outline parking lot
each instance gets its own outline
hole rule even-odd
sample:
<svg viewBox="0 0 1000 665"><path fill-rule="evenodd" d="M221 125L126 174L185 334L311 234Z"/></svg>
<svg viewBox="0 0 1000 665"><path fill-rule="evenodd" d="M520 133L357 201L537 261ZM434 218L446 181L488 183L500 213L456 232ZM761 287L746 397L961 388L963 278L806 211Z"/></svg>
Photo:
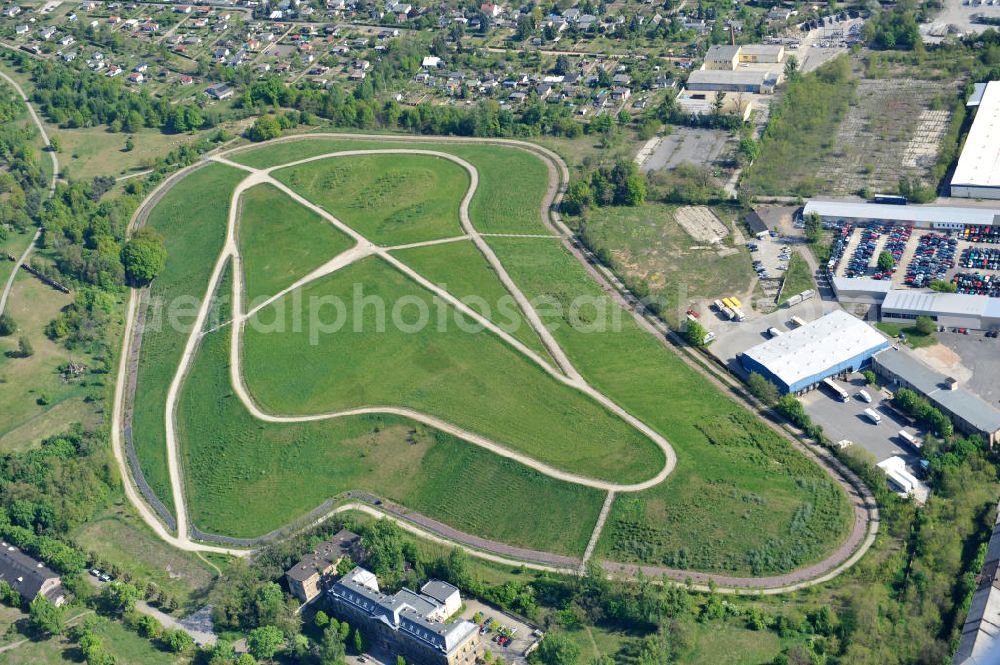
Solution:
<svg viewBox="0 0 1000 665"><path fill-rule="evenodd" d="M860 374L853 374L849 381L838 379L833 380L850 394L849 402L842 402L824 387L800 396L800 400L811 418L823 427L825 433L834 442L848 440L870 452L880 462L892 456L904 457L911 473L919 476L919 456L899 439L898 432L904 429L915 435L923 435L894 411L881 405L885 394L871 387L865 388L865 383ZM863 412L870 407L882 417L881 424L874 425ZM871 404L864 402L857 394L864 387L873 399Z"/></svg>
<svg viewBox="0 0 1000 665"><path fill-rule="evenodd" d="M661 170L671 170L683 163L690 163L696 165L711 165L722 157L730 138L729 134L721 130L680 127L675 127L671 134L661 138L640 166L640 171L644 173Z"/></svg>
<svg viewBox="0 0 1000 665"><path fill-rule="evenodd" d="M922 360L937 370L958 380L961 386L976 394L991 404L1000 407L1000 383L997 379L1000 375L1000 340L986 337L983 331L969 331L969 334L961 334L948 331L935 333L941 345L914 351Z"/></svg>
<svg viewBox="0 0 1000 665"><path fill-rule="evenodd" d="M796 316L808 322L814 320L838 307L836 303L824 301L818 296L788 308L782 307L768 314L752 313L747 309L747 318L744 322L727 321L716 311L705 311L700 320L707 329L716 333L716 339L708 346L708 350L721 361L741 375L743 371L737 359L738 354L770 338L766 330L773 327L784 332L792 329L791 317Z"/></svg>
<svg viewBox="0 0 1000 665"><path fill-rule="evenodd" d="M976 226L963 233L932 232L903 225L874 224L854 227L840 226L834 232L843 236L843 245L834 247L833 257L838 259L834 273L842 277L862 277L891 280L895 288L909 287L922 288L937 280L956 283L960 293L1000 296L1000 236L984 234ZM896 263L895 270L886 272L878 267L878 257L883 250L891 253Z"/></svg>
<svg viewBox="0 0 1000 665"><path fill-rule="evenodd" d="M491 619L497 623L501 630L485 632L482 637L485 649L491 651L493 655L502 657L506 663L523 664L527 663L526 653L539 638L534 634L535 628L493 607L467 596L464 600L464 609L459 617L471 621L477 612L482 615L486 624ZM512 641L504 647L497 642L500 632L512 632Z"/></svg>

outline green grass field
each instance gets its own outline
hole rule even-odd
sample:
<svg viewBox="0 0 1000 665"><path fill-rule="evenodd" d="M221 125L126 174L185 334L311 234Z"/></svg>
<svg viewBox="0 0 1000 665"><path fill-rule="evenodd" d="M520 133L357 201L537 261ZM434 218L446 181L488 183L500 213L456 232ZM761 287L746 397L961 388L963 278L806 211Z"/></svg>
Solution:
<svg viewBox="0 0 1000 665"><path fill-rule="evenodd" d="M263 410L277 414L302 415L370 405L408 406L440 417L565 470L620 482L635 482L649 478L663 465L662 453L651 441L583 394L561 384L489 332L465 332L459 326L473 323L442 302L374 256L312 283L302 288L301 300L305 305L304 322L323 316L323 321L335 321L328 308L314 309L312 303L331 296L345 303L341 330L324 334L308 323L295 330L293 307L283 307L292 294L263 309L248 322L243 342L243 373L248 388ZM418 326L418 305L427 313L427 325ZM355 295L359 284L363 289L366 306ZM444 313L445 327L439 328L440 312ZM376 303L384 303L382 316Z"/></svg>
<svg viewBox="0 0 1000 665"><path fill-rule="evenodd" d="M925 334L918 330L915 325L905 325L886 322L876 323L876 327L884 333L895 338L904 333L906 337L906 344L912 348L919 348L932 346L938 342L936 335L933 333Z"/></svg>
<svg viewBox="0 0 1000 665"><path fill-rule="evenodd" d="M469 186L469 177L464 168L450 161L430 156L392 154L327 159L279 170L273 173L276 178L329 212L376 244L391 245L423 241L463 234L459 219L459 205Z"/></svg>
<svg viewBox="0 0 1000 665"><path fill-rule="evenodd" d="M552 318L550 328L573 362L590 383L666 436L677 452L678 466L664 483L638 494L618 494L598 547L597 555L614 560L639 561L710 571L728 571L746 574L788 570L820 558L847 535L850 513L844 493L818 468L748 413L697 375L626 315L617 331L585 333L569 325L565 318ZM503 263L530 298L547 294L565 306L579 294L603 295L578 263L558 246L517 239L489 239Z"/></svg>
<svg viewBox="0 0 1000 665"><path fill-rule="evenodd" d="M23 270L16 276L6 310L20 328L16 334L0 338L0 451L21 450L37 444L43 439L66 430L70 423L79 422L96 429L103 422L95 404L84 403L88 395L104 396L106 375L91 373L66 381L60 376L59 366L72 361L94 368L97 364L89 353L69 351L62 343L51 341L44 333L45 326L59 315L60 310L73 302L73 296L59 293ZM22 335L29 341L35 353L29 358L9 358L5 352L15 350Z"/></svg>
<svg viewBox="0 0 1000 665"><path fill-rule="evenodd" d="M115 505L77 529L72 535L73 541L86 551L95 553L104 563L120 566L136 575L141 579L155 582L159 588L168 592L183 606L193 599L202 598L215 576L215 571L195 554L176 549L159 539L135 514L130 507Z"/></svg>
<svg viewBox="0 0 1000 665"><path fill-rule="evenodd" d="M150 641L127 629L119 622L102 619L95 624L94 632L101 640L108 653L115 657L117 662L122 664L163 665L174 665L187 662L188 658L158 650ZM0 654L0 665L61 665L68 662L77 663L83 662L82 654L77 645L64 636L37 641L29 641L14 649Z"/></svg>
<svg viewBox="0 0 1000 665"><path fill-rule="evenodd" d="M353 240L321 217L296 202L272 185L264 184L249 189L242 195L238 234L240 251L243 261L245 302L250 303L274 295L353 245Z"/></svg>
<svg viewBox="0 0 1000 665"><path fill-rule="evenodd" d="M166 460L164 410L166 394L175 372L187 338L187 328L193 323L196 304L205 294L213 267L224 242L229 199L236 184L246 176L245 172L218 164L212 164L199 169L194 177L185 178L169 191L150 214L146 226L163 234L168 254L166 266L151 287L152 306L148 313L150 323L143 334L133 418L134 443L142 470L149 484L168 507L172 508Z"/></svg>
<svg viewBox="0 0 1000 665"><path fill-rule="evenodd" d="M447 290L466 304L536 351L542 358L552 362L549 355L537 333L531 326L509 292L504 288L496 273L470 239L459 242L393 251L395 256L429 280ZM538 240L543 243L556 241Z"/></svg>
<svg viewBox="0 0 1000 665"><path fill-rule="evenodd" d="M254 419L233 394L228 373L229 326L206 335L183 391L178 410L179 435L182 445L188 503L194 523L204 530L239 536L255 536L283 526L336 494L352 489L365 489L465 531L519 545L581 555L604 500L601 492L558 481L457 439L392 416L353 417L297 424L269 424ZM555 534L551 524L561 525Z"/></svg>
<svg viewBox="0 0 1000 665"><path fill-rule="evenodd" d="M473 163L480 175L479 186L470 206L470 217L478 231L497 233L545 233L538 204L522 205L523 201L541 202L547 189L547 168L538 157L520 149L493 145L412 143L312 138L264 146L240 152L232 156L233 161L257 168L267 168L296 160L337 151L364 149L380 149L398 147L446 151Z"/></svg>
<svg viewBox="0 0 1000 665"><path fill-rule="evenodd" d="M816 289L816 285L809 267L804 258L796 251L791 254L788 264L788 269L785 273L784 278L779 305L783 304L791 297L808 289Z"/></svg>
<svg viewBox="0 0 1000 665"><path fill-rule="evenodd" d="M654 203L647 203L637 207L596 207L587 211L585 221L587 237L595 246L606 249L613 259L618 272L633 279L644 280L649 286L651 295L664 299L669 305L664 311L673 324L684 317L684 311L692 299L714 299L733 294L744 296L753 276L752 263L747 248L740 246L720 250L695 240L675 221L674 214L677 206Z"/></svg>
<svg viewBox="0 0 1000 665"><path fill-rule="evenodd" d="M542 315L576 366L592 385L666 436L677 451L678 467L663 484L641 493L618 495L596 553L596 557L740 574L774 574L819 560L846 536L851 516L845 495L831 479L756 418L704 380L618 308L556 240L490 238L489 242L528 297L549 299ZM604 498L600 493L557 482L463 442L399 418L374 416L285 425L262 424L247 414L232 391L227 369L229 327L207 334L184 387L177 416L192 520L204 530L249 537L279 527L344 489L366 489L464 530L522 546L580 553ZM308 331L274 334L248 327L243 346L245 383L266 412L308 414L364 405L402 405L429 412L567 470L623 481L650 477L663 462L658 449L587 398L557 383L489 333L442 334L426 329L408 335L389 323L384 333L371 333L376 306L370 304L357 316L351 298L356 286L389 304L404 302L403 318L412 323L419 302L436 315L433 296L374 256L302 288L302 301L339 295L347 305L340 332L319 335L311 344ZM547 187L544 165L531 154L497 146L420 144L416 147L445 150L469 159L480 172L481 186L471 208L474 225L485 231L541 233L538 204ZM497 297L499 285L465 242L396 253L460 296ZM242 162L264 167L338 150L406 144L317 139L261 147L238 155ZM347 222L358 193L331 186L328 172L325 192L306 194ZM379 230L379 213L354 208L364 224ZM303 176L294 187L323 186L320 175ZM277 313L268 307L257 315L261 324L274 325ZM201 284L216 254L202 250ZM152 359L169 365L168 382L177 361L164 353ZM355 322L369 333L352 333ZM568 525L553 534L552 523Z"/></svg>

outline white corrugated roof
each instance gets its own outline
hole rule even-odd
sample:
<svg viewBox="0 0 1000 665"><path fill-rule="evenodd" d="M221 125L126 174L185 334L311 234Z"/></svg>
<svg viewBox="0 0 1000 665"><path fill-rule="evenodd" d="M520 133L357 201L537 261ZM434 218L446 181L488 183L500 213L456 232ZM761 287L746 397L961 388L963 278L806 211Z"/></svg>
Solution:
<svg viewBox="0 0 1000 665"><path fill-rule="evenodd" d="M987 84L978 106L975 117L951 181L951 186L960 185L991 187L1000 187L1000 82L992 81Z"/></svg>
<svg viewBox="0 0 1000 665"><path fill-rule="evenodd" d="M939 314L961 316L991 317L1000 316L1000 301L985 295L959 294L927 292L899 289L893 289L887 295L882 305L882 310L901 310L909 313L922 314Z"/></svg>
<svg viewBox="0 0 1000 665"><path fill-rule="evenodd" d="M817 320L762 343L746 351L745 355L766 367L787 385L793 385L799 381L885 344L887 339L871 326L842 310L835 310Z"/></svg>
<svg viewBox="0 0 1000 665"><path fill-rule="evenodd" d="M981 207L965 207L951 206L878 204L849 201L833 201L809 200L804 207L803 214L807 215L814 212L823 217L851 219L878 220L890 222L903 222L922 223L945 222L979 225L990 225L995 223L995 219L1000 213L1000 209Z"/></svg>

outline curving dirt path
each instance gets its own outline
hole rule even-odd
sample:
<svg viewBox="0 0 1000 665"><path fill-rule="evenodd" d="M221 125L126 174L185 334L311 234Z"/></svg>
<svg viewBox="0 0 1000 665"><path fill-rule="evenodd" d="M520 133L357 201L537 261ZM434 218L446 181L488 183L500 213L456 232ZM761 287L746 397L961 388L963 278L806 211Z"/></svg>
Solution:
<svg viewBox="0 0 1000 665"><path fill-rule="evenodd" d="M52 174L48 193L49 199L54 195L59 173L59 164L55 151L51 149L51 144L45 128L30 101L18 83L4 72L0 71L0 77L13 87L24 103L32 120L39 132L52 163ZM30 243L18 260L5 285L0 297L0 315L4 312L16 276L21 267L28 259L42 233L41 226L36 231Z"/></svg>
<svg viewBox="0 0 1000 665"><path fill-rule="evenodd" d="M838 461L820 458L773 423L768 424L819 463L857 499L856 519L850 538L823 562L784 575L765 578L740 578L681 570L604 562L609 572L630 577L641 571L647 575L664 576L681 581L689 577L700 587L702 581L721 584L719 591L733 593L781 593L813 585L833 578L861 558L873 542L878 522L877 510L864 484L847 470L839 467ZM551 207L560 200L569 178L569 170L557 154L544 147L506 139L458 139L454 138L370 135L315 134L280 139L276 142L313 138L376 139L387 142L474 143L490 143L509 146L533 153L545 163L549 172L549 186L540 214L543 223L554 235L528 234L523 236L560 239L605 291L610 293L633 314L644 328L662 337L664 331L634 308L607 276L596 270L582 249L571 241L572 234ZM382 412L395 413L426 422L499 454L510 457L560 479L605 489L610 493L651 486L663 480L677 462L668 443L651 430L653 441L659 438L666 447L667 463L656 478L634 486L622 486L568 474L528 458L519 459L520 454L433 417L397 407L368 407L335 413L306 416L277 416L266 414L257 409L243 386L239 370L239 347L236 330L241 330L247 318L261 308L257 307L244 314L234 315L234 339L230 350L236 362L231 362L233 385L249 410L262 419L277 422L312 420L362 413ZM356 239L355 247L334 259L292 287L288 291L366 256L379 255L422 284L426 280L387 253L405 246L383 247L374 245L338 220L270 177L271 170L328 157L392 152L428 154L452 160L469 169L472 182L478 183L478 174L472 165L452 155L434 150L400 149L341 151L264 169L255 169L230 161L221 155L251 147L246 146L215 155L211 159L251 173L241 184L241 192L250 186L264 182L274 185ZM555 554L551 565L528 562L494 553L510 548L446 528L446 535L421 524L426 518L414 523L366 504L351 503L334 509L328 515L350 510L357 510L394 520L410 531L426 538L462 548L479 557L510 565L527 565L532 568L563 573L579 572L556 563ZM496 332L512 345L560 380L586 392L588 388L608 402L600 402L632 423L634 419L612 401L583 382L544 325L540 325L543 342L548 339L565 361L557 370L528 349L501 331ZM188 535L186 518L177 536L169 534L127 481L127 495L161 538L182 549L245 554L246 550L236 550L192 542ZM242 307L242 288L237 285L241 273L240 258L234 232L238 193L233 194L226 246L220 256L212 276L209 294L213 291L227 260L234 261L234 307ZM476 189L472 185L463 200L462 221L465 235L417 244L436 244L467 239L479 240L490 253L484 255L489 260L492 251L481 238L499 234L478 234L468 218L468 205ZM113 439L116 457L125 478L128 472L120 447L121 393L125 371L124 362L120 367L115 396ZM168 445L172 488L178 507L178 527L182 525L183 492L174 440L172 445ZM175 380L177 389L197 347L200 332L191 335ZM677 352L685 362L723 390L733 391L731 386L723 385L719 377L682 353ZM135 294L129 302L126 341L134 323ZM592 552L604 521L599 519L587 549ZM450 302L461 303L429 282L427 287ZM164 193L155 191L140 210L144 211ZM202 329L207 310L204 306L194 330ZM172 383L172 407L176 406L177 391ZM611 503L610 496L602 511L604 517ZM509 276L497 260L499 274ZM512 294L520 292L511 279ZM482 322L481 317L473 311L469 315ZM642 431L650 429L636 420ZM168 418L168 428L173 428L172 418ZM179 178L190 169L174 175ZM529 303L524 312L533 311ZM475 541L480 547L472 546Z"/></svg>
<svg viewBox="0 0 1000 665"><path fill-rule="evenodd" d="M631 492L649 488L663 481L676 465L676 456L666 439L582 379L524 295L517 287L487 243L480 238L469 217L468 208L478 187L478 172L471 163L441 151L407 149L346 151L330 153L266 169L253 169L215 155L212 160L248 171L249 175L234 188L230 202L225 243L213 269L208 286L167 394L165 427L169 476L176 512L178 538L188 538L189 530L180 461L180 449L176 429L175 416L182 384L193 362L211 305L211 294L215 292L227 263L232 262L232 283L233 329L230 347L230 378L235 392L247 410L257 419L277 423L309 422L365 414L389 413L411 418L530 467L541 473L558 479L608 491ZM250 316L285 294L369 256L377 255L432 292L499 336L559 381L586 394L651 439L664 452L665 464L655 476L641 483L619 484L566 472L441 419L409 408L393 406L362 407L306 416L269 415L260 409L245 386L241 369L241 342L244 327ZM418 154L455 161L470 174L470 185L460 205L460 217L463 228L491 264L565 373L559 372L521 342L452 295L420 275L390 253L395 248L376 245L352 228L272 177L272 170L329 158L370 155L375 154ZM356 244L247 313L242 312L244 296L242 261L236 234L242 194L249 189L265 183L276 187L294 200L317 214L353 239Z"/></svg>

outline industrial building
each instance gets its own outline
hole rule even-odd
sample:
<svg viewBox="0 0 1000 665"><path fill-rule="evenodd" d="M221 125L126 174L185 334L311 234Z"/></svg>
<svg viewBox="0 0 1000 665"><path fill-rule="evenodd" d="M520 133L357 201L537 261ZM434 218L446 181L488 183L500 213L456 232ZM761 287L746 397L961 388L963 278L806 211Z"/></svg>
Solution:
<svg viewBox="0 0 1000 665"><path fill-rule="evenodd" d="M940 325L948 327L959 327L980 330L1000 329L1000 299L983 295L925 292L910 290L893 289L888 291L881 305L881 319L890 322L911 322L919 316L927 316Z"/></svg>
<svg viewBox="0 0 1000 665"><path fill-rule="evenodd" d="M958 648L952 660L954 665L982 665L986 663L994 663L1000 660L1000 642L996 639L1000 633L1000 505L998 511L994 529L988 544L982 567L977 578L968 613L962 630Z"/></svg>
<svg viewBox="0 0 1000 665"><path fill-rule="evenodd" d="M740 355L742 366L748 372L756 372L771 381L784 393L800 393L815 387L826 378L859 370L878 352L889 347L889 342L882 334L864 322L841 310L836 310L812 322L755 346Z"/></svg>
<svg viewBox="0 0 1000 665"><path fill-rule="evenodd" d="M803 217L816 213L824 223L849 223L853 224L876 223L892 223L911 224L915 227L946 231L951 230L962 230L967 225L1000 225L1000 209L980 207L937 206L933 205L902 205L880 204L850 201L808 200L803 209Z"/></svg>
<svg viewBox="0 0 1000 665"><path fill-rule="evenodd" d="M1000 81L990 81L982 90L981 95L978 88L969 104L977 107L974 120L966 140L951 181L950 187L951 197L1000 199Z"/></svg>
<svg viewBox="0 0 1000 665"><path fill-rule="evenodd" d="M876 355L872 361L873 370L890 386L910 388L923 396L935 407L951 419L956 430L967 435L979 434L992 447L1000 437L1000 411L976 395L960 387L954 379L937 372L902 350L892 349Z"/></svg>
<svg viewBox="0 0 1000 665"><path fill-rule="evenodd" d="M770 71L750 70L743 70L733 71L717 69L705 69L692 72L688 78L686 89L693 91L710 91L741 92L761 94L769 94L773 92L779 81L779 74Z"/></svg>
<svg viewBox="0 0 1000 665"><path fill-rule="evenodd" d="M473 665L482 654L479 627L472 622L461 620L445 623L462 605L458 588L444 582L432 581L424 585L419 594L404 587L392 596L381 592L375 575L369 571L359 567L346 574L331 587L327 594L333 612L358 627L378 649L401 656L412 665Z"/></svg>

